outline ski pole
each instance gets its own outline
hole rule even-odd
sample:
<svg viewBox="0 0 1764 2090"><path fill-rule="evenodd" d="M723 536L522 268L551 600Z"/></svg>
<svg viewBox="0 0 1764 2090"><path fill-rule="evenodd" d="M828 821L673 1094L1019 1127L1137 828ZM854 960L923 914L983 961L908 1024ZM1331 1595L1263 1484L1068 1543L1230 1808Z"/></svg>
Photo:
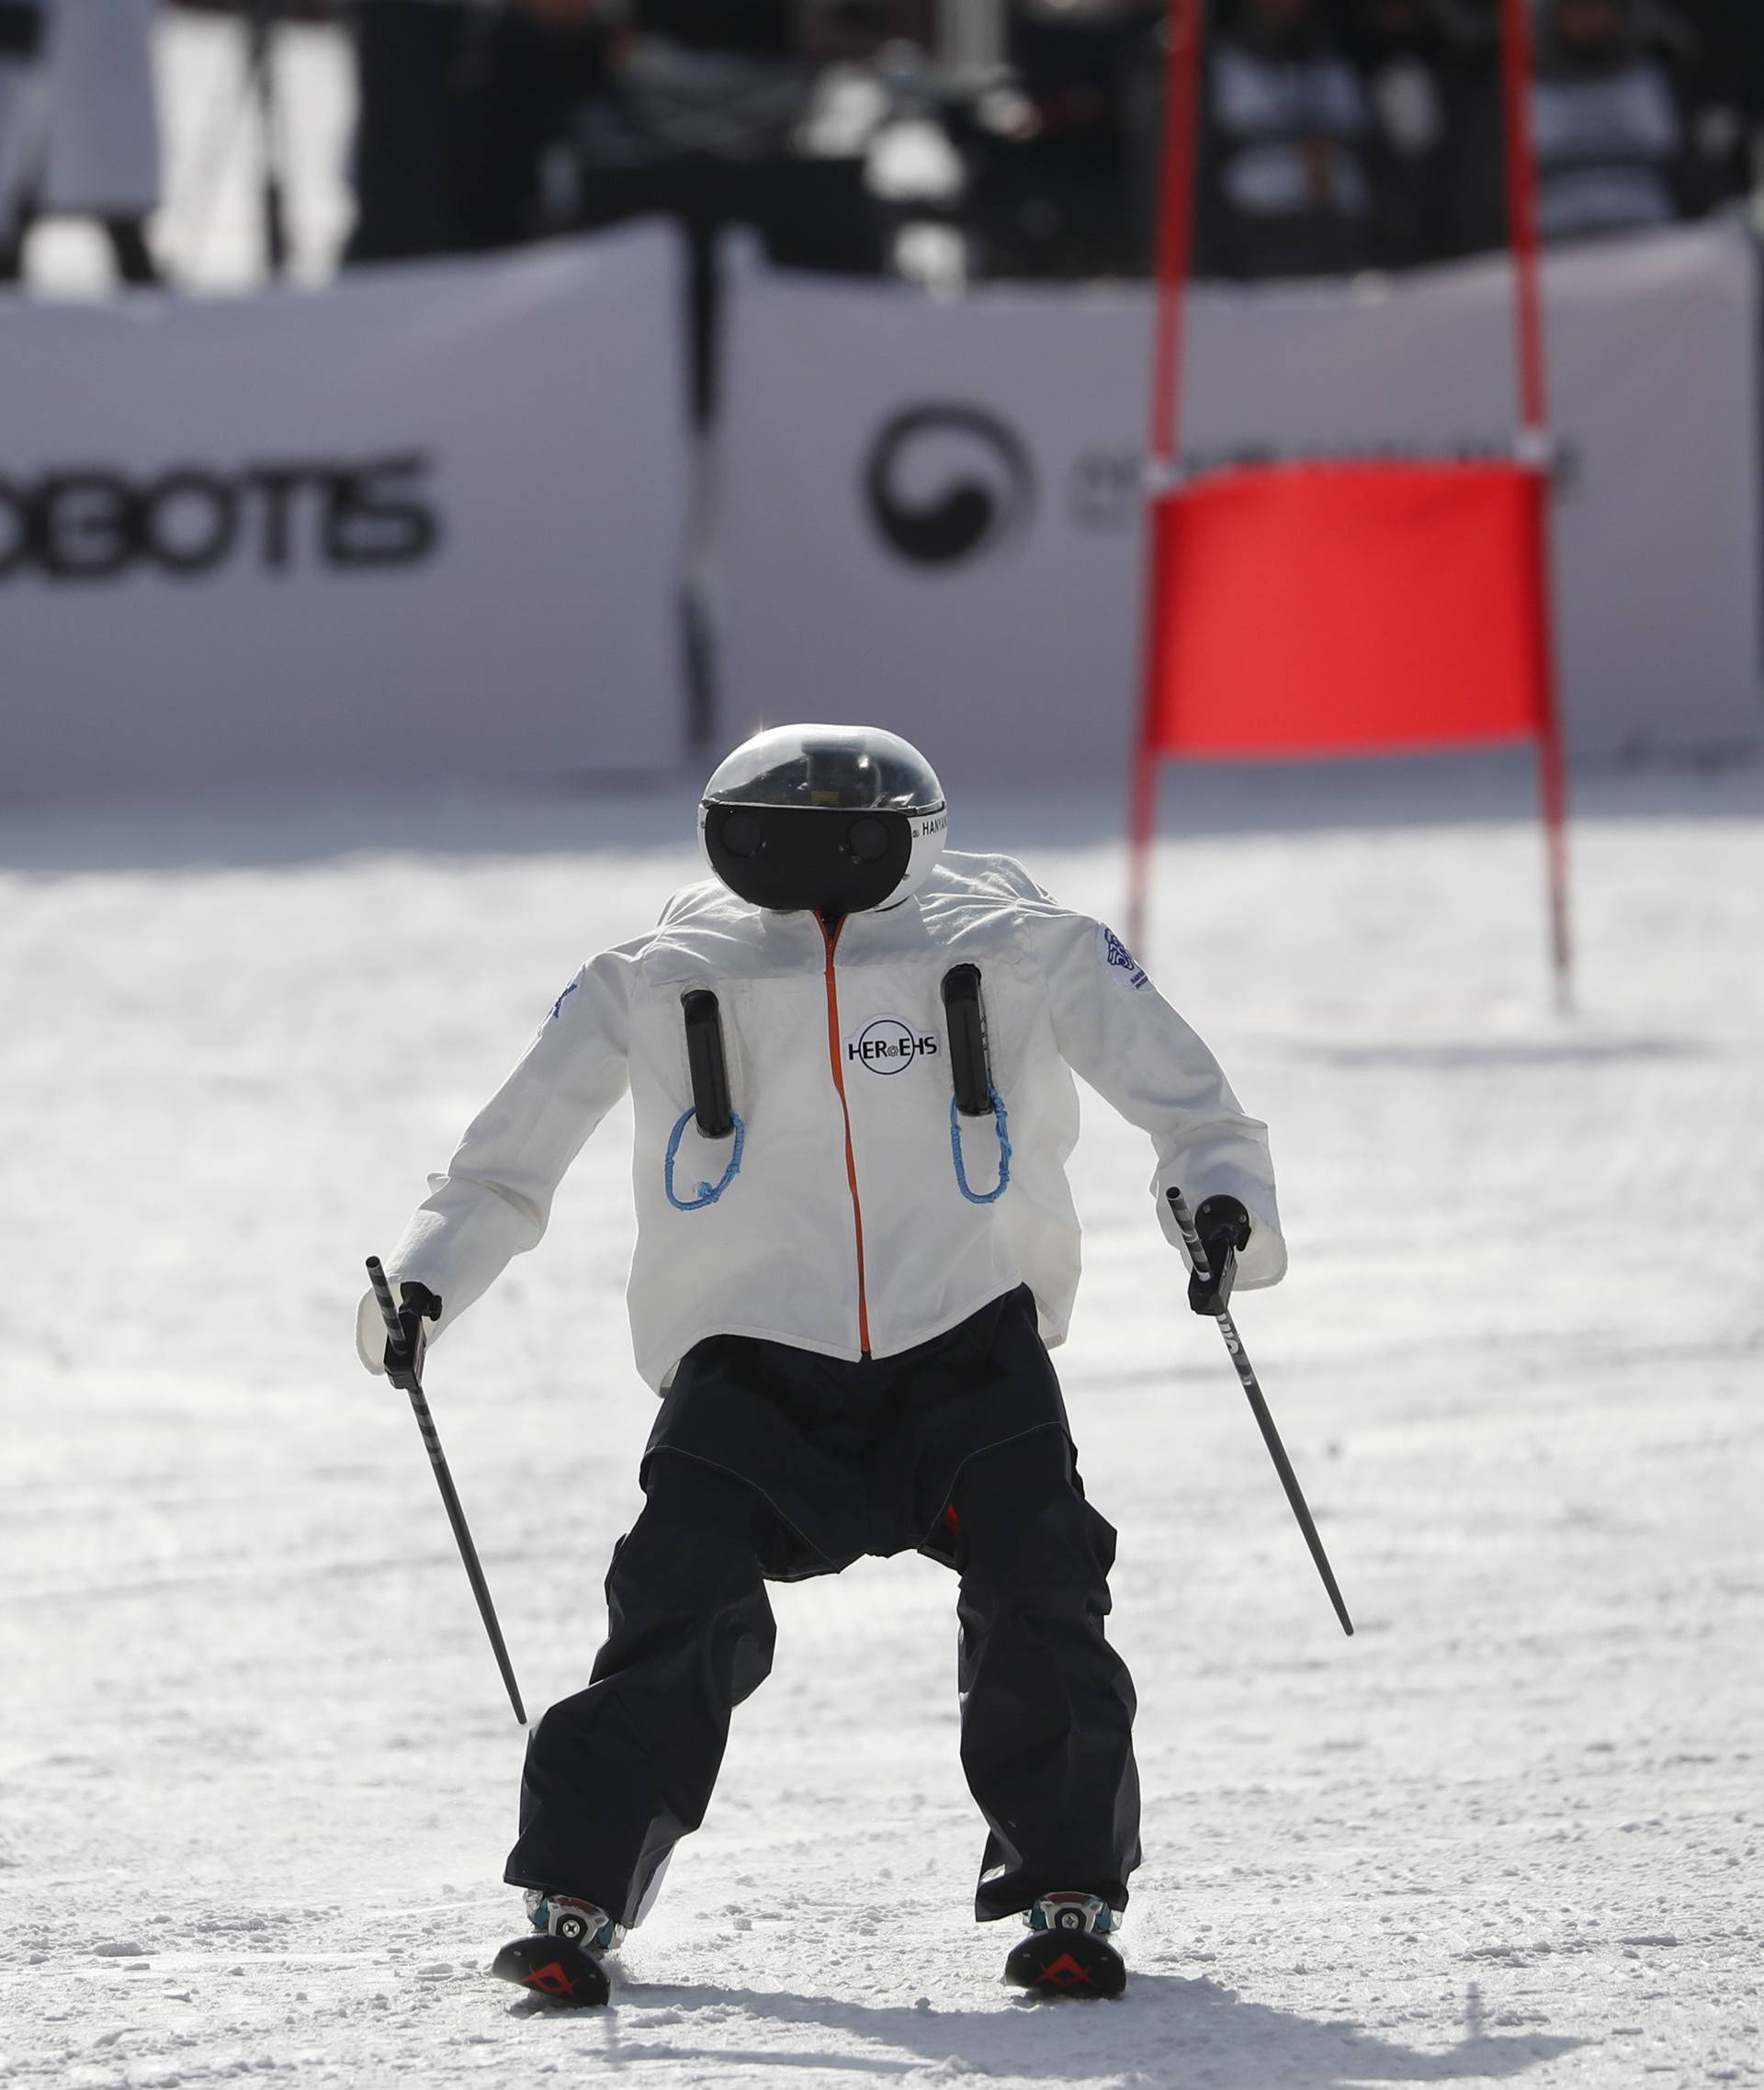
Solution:
<svg viewBox="0 0 1764 2090"><path fill-rule="evenodd" d="M1215 1318L1311 1554L1345 1634L1352 1636L1354 1630L1320 1538L1230 1313L1222 1308ZM1211 1276L1211 1262L1180 1189L1170 1188L1166 1196L1194 1270L1204 1279Z"/></svg>
<svg viewBox="0 0 1764 2090"><path fill-rule="evenodd" d="M420 1382L420 1365L408 1341L379 1258L368 1257L367 1270L393 1348L410 1357L410 1368L406 1390L435 1477L461 1557L517 1722L526 1727L527 1718L484 1574L453 1483L450 1470Z"/></svg>

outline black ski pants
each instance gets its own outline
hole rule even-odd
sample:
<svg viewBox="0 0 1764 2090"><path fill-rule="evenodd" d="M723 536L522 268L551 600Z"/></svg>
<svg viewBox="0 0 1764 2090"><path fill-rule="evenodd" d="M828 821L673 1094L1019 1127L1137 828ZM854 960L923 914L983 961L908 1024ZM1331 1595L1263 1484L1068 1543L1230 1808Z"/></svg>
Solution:
<svg viewBox="0 0 1764 2090"><path fill-rule="evenodd" d="M770 1672L775 1636L766 1576L834 1571L845 1559L804 1560L800 1536L782 1521L771 1490L673 1441L692 1436L663 1418L645 1464L646 1507L615 1554L606 1583L610 1629L586 1689L551 1707L530 1739L523 1780L520 1836L506 1867L510 1882L580 1895L630 1924L640 1915L674 1843L703 1821L726 1746L731 1712ZM1136 1699L1125 1666L1103 1636L1114 1532L1085 1500L1061 1416L965 1452L924 1523L891 1542L873 1525L864 1550L888 1553L917 1546L958 1571L963 1768L988 1829L975 1909L982 1920L1012 1915L1047 1890L1085 1890L1123 1909L1138 1852L1138 1791L1130 1737ZM834 1443L848 1473L857 1471L865 1399L876 1398L867 1470L899 1476L902 1441L936 1444L950 1457L949 1400L937 1398L939 1370L963 1361L961 1344L903 1368L814 1361L806 1390L798 1353L744 1339L717 1338L714 1379L728 1400L733 1370L765 1380L775 1411L804 1432L807 1458ZM1021 1295L980 1332L988 1357L1021 1343ZM913 1488L900 1496L901 1515L925 1517L928 1496Z"/></svg>

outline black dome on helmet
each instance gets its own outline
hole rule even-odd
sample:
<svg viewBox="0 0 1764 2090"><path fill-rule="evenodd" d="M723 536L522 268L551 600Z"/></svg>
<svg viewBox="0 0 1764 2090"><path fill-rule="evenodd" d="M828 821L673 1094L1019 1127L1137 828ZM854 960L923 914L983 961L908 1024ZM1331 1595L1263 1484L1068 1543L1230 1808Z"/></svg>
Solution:
<svg viewBox="0 0 1764 2090"><path fill-rule="evenodd" d="M701 833L712 870L731 891L759 907L842 915L899 904L916 889L941 853L947 822L944 790L929 763L910 742L879 728L802 723L770 729L739 746L712 774L701 804Z"/></svg>

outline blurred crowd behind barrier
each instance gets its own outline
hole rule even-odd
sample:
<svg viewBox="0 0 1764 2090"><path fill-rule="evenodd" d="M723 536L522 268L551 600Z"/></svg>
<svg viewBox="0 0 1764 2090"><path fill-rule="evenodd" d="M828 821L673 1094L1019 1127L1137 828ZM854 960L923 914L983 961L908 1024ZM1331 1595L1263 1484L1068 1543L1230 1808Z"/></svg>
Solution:
<svg viewBox="0 0 1764 2090"><path fill-rule="evenodd" d="M727 223L752 223L777 265L950 285L991 278L1126 278L1148 271L1161 105L1162 0L0 0L0 278L28 277L31 228L83 219L100 230L115 281L199 280L201 259L165 208L165 100L189 77L164 48L174 22L229 40L234 57L193 94L209 104L175 156L185 220L246 154L258 244L269 272L494 249L659 212L675 218L702 255ZM1498 247L1505 226L1494 0L1211 0L1198 155L1197 274L1235 280L1401 268ZM1536 0L1533 103L1544 235L1561 241L1682 221L1753 193L1764 173L1764 8L1755 0ZM314 266L311 229L288 223L318 130L354 193ZM300 78L319 45L339 76Z"/></svg>

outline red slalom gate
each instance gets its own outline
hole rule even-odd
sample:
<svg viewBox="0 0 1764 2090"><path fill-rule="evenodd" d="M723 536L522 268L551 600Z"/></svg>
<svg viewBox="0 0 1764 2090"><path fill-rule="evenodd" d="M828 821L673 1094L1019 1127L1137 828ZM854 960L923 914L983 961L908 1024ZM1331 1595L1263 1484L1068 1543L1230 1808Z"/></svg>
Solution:
<svg viewBox="0 0 1764 2090"><path fill-rule="evenodd" d="M1334 461L1237 468L1182 480L1178 470L1183 304L1191 252L1202 0L1170 0L1150 434L1141 703L1131 808L1133 937L1143 941L1159 765L1163 757L1300 756L1392 751L1524 740L1535 742L1548 866L1552 956L1559 1005L1569 1001L1565 785L1552 637L1547 428L1534 167L1529 124L1530 36L1525 0L1501 0L1509 205L1515 272L1520 415L1512 462Z"/></svg>

